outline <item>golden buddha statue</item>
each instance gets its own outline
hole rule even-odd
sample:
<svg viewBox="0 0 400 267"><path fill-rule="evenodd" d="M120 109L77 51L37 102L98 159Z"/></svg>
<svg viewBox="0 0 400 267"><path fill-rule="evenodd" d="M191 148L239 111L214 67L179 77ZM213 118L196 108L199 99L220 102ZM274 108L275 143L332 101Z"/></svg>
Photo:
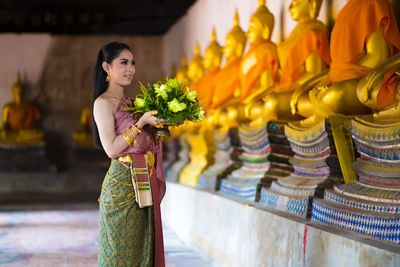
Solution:
<svg viewBox="0 0 400 267"><path fill-rule="evenodd" d="M189 83L188 70L186 54L184 53L181 59L181 64L179 68L176 73L175 77L179 83L183 83L187 84Z"/></svg>
<svg viewBox="0 0 400 267"><path fill-rule="evenodd" d="M389 59L386 59L381 63L372 69L357 85L356 91L359 102L375 111L374 116L374 120L382 120L393 119L398 120L400 116L400 71L399 73L400 65L400 35L399 30L392 12L387 12L390 14L380 14L381 19L385 15L388 21L378 30L380 39L373 43L374 40L370 39L374 37L372 34L367 44L372 48L376 48L375 51L378 55L387 55ZM391 5L386 1L382 1L382 5L386 6ZM393 56L393 51L397 51L397 54ZM381 47L377 45L381 43Z"/></svg>
<svg viewBox="0 0 400 267"><path fill-rule="evenodd" d="M300 117L292 114L290 107L290 101L293 93L301 84L325 70L330 62L328 37L325 25L320 21L316 19L319 13L322 0L298 0L292 1L288 9L292 18L297 24L286 40L278 45L278 53L281 70L281 76L280 83L275 86L273 92L267 95L264 99L264 103L263 118L265 122L275 119L290 121L299 119ZM302 107L300 115L308 117L314 113L307 93L303 93L298 98L298 106Z"/></svg>
<svg viewBox="0 0 400 267"><path fill-rule="evenodd" d="M254 111L263 109L259 102L269 87L274 85L278 79L278 58L276 45L270 39L274 25L274 18L272 14L265 5L265 1L259 0L258 2L259 6L255 13L250 18L249 30L247 34L251 46L245 55L241 59L239 70L239 86L235 90L232 98L228 101L224 103L225 114L220 117L220 124L227 128L231 127L235 127L242 123L249 123L249 110L253 110L253 123L259 123L261 116ZM238 48L232 48L241 51L241 41L243 37L239 37L237 43L239 43ZM229 46L227 36L227 47Z"/></svg>
<svg viewBox="0 0 400 267"><path fill-rule="evenodd" d="M180 174L179 182L191 186L196 186L197 184L199 174L214 162L213 154L215 153L215 146L213 138L213 130L212 123L206 123L201 125L198 123L191 126L192 129L187 132L186 136L191 148L190 154L190 161L184 168ZM222 48L216 40L215 28L212 31L210 44L207 47L204 54L203 65L207 70L205 75L195 83L195 88L193 88L193 84L190 85L191 90L196 90L199 98L205 108L207 108L210 104L211 97L214 90L216 78L222 58Z"/></svg>
<svg viewBox="0 0 400 267"><path fill-rule="evenodd" d="M84 107L81 112L80 125L79 130L73 134L73 138L74 138L76 144L81 146L90 147L94 145L93 140L92 127L91 108L89 107Z"/></svg>
<svg viewBox="0 0 400 267"><path fill-rule="evenodd" d="M0 128L0 143L10 145L23 145L40 144L44 142L43 139L44 133L36 127L41 115L37 107L27 101L22 100L22 87L19 74L18 73L16 83L13 85L12 90L14 101L5 105L3 109L2 124Z"/></svg>
<svg viewBox="0 0 400 267"><path fill-rule="evenodd" d="M199 82L197 89L197 93L198 97L203 105L203 109L207 110L211 103L216 83L216 79L219 71L222 59L223 51L221 47L216 40L216 33L214 27L211 34L211 40L205 51L203 61L203 67L207 70L205 74Z"/></svg>
<svg viewBox="0 0 400 267"><path fill-rule="evenodd" d="M191 83L190 87L191 86L195 83L199 81L204 75L204 72L203 59L200 53L200 46L198 42L196 42L196 44L194 48L194 54L188 66L187 73L187 75Z"/></svg>
<svg viewBox="0 0 400 267"><path fill-rule="evenodd" d="M240 80L239 75L243 52L246 44L246 36L244 32L239 25L239 17L236 9L233 23L234 25L230 32L227 35L225 41L225 46L223 49L223 53L226 58L226 62L224 67L220 71L216 79L216 85L211 104L211 108L215 108L233 97L240 97Z"/></svg>
<svg viewBox="0 0 400 267"><path fill-rule="evenodd" d="M398 29L389 0L372 1L350 0L339 13L331 35L330 52L332 60L326 87L319 84L309 93L314 109L324 117L338 114L353 115L367 114L371 112L369 108L376 110L380 109L394 101L394 84L392 84L390 96L384 96L386 89L382 87L383 79L377 79L377 73L383 76L382 67L378 67L378 71L371 74L375 78L375 87L366 86L368 83L362 83L357 86L361 78L367 75L370 70L389 59L396 50L400 50L400 38ZM367 77L366 81L371 80ZM381 82L376 84L377 80Z"/></svg>

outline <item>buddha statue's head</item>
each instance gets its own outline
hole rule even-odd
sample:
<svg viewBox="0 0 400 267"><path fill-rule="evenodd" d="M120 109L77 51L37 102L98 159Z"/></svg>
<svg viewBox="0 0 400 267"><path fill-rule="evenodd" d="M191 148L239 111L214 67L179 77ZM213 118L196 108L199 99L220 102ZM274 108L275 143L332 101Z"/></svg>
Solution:
<svg viewBox="0 0 400 267"><path fill-rule="evenodd" d="M322 2L322 0L292 0L290 5L288 9L290 13L293 20L298 22L307 19L316 19L318 16Z"/></svg>
<svg viewBox="0 0 400 267"><path fill-rule="evenodd" d="M189 79L192 81L190 82L195 82L202 78L204 74L204 71L203 60L200 54L200 47L198 42L197 42L194 49L194 55L190 63L189 62L188 70L187 74Z"/></svg>
<svg viewBox="0 0 400 267"><path fill-rule="evenodd" d="M14 100L14 102L18 104L19 103L21 102L22 94L22 87L20 79L20 75L18 72L17 77L17 79L12 88L12 92Z"/></svg>
<svg viewBox="0 0 400 267"><path fill-rule="evenodd" d="M181 59L181 62L180 67L177 71L175 77L179 83L188 83L189 79L188 77L188 73L187 58L185 53L184 53Z"/></svg>
<svg viewBox="0 0 400 267"><path fill-rule="evenodd" d="M222 48L216 40L216 35L215 28L213 28L211 36L211 40L210 43L207 47L204 54L203 64L205 69L212 69L217 68L220 66L222 58L223 53Z"/></svg>
<svg viewBox="0 0 400 267"><path fill-rule="evenodd" d="M237 9L236 9L234 18L233 22L234 26L233 27L226 37L225 44L225 46L223 50L224 54L227 59L228 62L238 57L242 56L245 47L246 41L246 36L244 32L239 25L239 18Z"/></svg>
<svg viewBox="0 0 400 267"><path fill-rule="evenodd" d="M251 16L250 20L249 29L247 34L248 40L252 43L262 39L270 39L273 30L274 24L274 17L272 13L268 9L265 5L265 0L258 0L259 6L255 13Z"/></svg>

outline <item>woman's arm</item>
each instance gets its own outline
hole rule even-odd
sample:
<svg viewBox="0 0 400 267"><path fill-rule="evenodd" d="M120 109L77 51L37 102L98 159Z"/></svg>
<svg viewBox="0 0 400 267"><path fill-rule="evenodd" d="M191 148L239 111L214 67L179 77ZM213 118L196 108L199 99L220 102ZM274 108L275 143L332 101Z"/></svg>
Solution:
<svg viewBox="0 0 400 267"><path fill-rule="evenodd" d="M129 146L122 135L116 136L115 130L113 110L113 107L109 101L104 98L100 97L95 100L93 110L94 118L97 125L98 130L101 143L108 157L113 158L119 154Z"/></svg>
<svg viewBox="0 0 400 267"><path fill-rule="evenodd" d="M105 98L99 97L95 102L93 111L99 134L100 140L104 149L109 158L114 158L118 155L128 147L128 145L123 135L116 135L115 130L113 109L113 105ZM141 128L147 124L154 126L160 125L160 120L156 117L151 115L155 114L151 111L144 113L144 115L137 121L136 125ZM133 128L133 132L136 136L139 133Z"/></svg>

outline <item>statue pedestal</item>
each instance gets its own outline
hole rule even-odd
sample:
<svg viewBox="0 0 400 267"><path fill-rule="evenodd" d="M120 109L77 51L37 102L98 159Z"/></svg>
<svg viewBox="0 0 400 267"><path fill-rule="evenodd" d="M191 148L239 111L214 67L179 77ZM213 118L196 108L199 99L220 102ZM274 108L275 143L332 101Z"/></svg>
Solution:
<svg viewBox="0 0 400 267"><path fill-rule="evenodd" d="M242 163L238 161L238 156L241 154L240 143L238 135L238 128L231 128L226 132L222 132L216 129L214 133L215 146L217 151L214 155L215 164L206 169L203 173L199 175L199 178L197 187L201 189L214 190L219 190L221 179L225 178L233 171L241 167Z"/></svg>
<svg viewBox="0 0 400 267"><path fill-rule="evenodd" d="M262 187L260 202L270 208L290 213L304 218L310 215L311 204L311 200L314 195L318 195L322 196L324 188L330 188L335 184L342 183L341 172L332 135L328 121L323 120L318 125L308 128L294 127L290 125L285 125L285 133L292 149L295 154L289 160L295 169L289 176L273 181L270 188Z"/></svg>
<svg viewBox="0 0 400 267"><path fill-rule="evenodd" d="M351 132L359 153L361 157L351 165L357 172L359 180L355 182L336 186L331 190L326 190L323 199L314 199L313 203L312 220L319 223L327 224L375 237L393 243L400 244L400 162L399 158L400 152L400 121L384 122L375 122L371 116L364 116L351 120Z"/></svg>
<svg viewBox="0 0 400 267"><path fill-rule="evenodd" d="M57 168L54 164L49 161L46 154L46 145L44 142L39 144L33 145L14 145L0 144L0 172L41 172L45 171L52 172L56 172Z"/></svg>
<svg viewBox="0 0 400 267"><path fill-rule="evenodd" d="M272 182L287 176L294 170L288 160L293 153L283 132L285 124L281 122L271 121L264 126L256 128L241 125L239 129L240 142L244 153L239 157L243 164L240 169L236 170L224 180L222 180L220 191L225 194L231 195L247 201L258 201L262 186L269 187Z"/></svg>
<svg viewBox="0 0 400 267"><path fill-rule="evenodd" d="M182 170L185 166L190 160L189 156L190 148L189 144L188 144L186 136L183 135L179 137L178 138L181 149L178 154L178 159L176 162L169 166L169 168L165 170L166 181L167 180L173 182L177 182L179 177Z"/></svg>
<svg viewBox="0 0 400 267"><path fill-rule="evenodd" d="M14 203L18 202L23 203L27 201L37 201L41 202L52 201L73 201L79 199L83 201L96 201L101 191L101 185L110 163L110 161L102 150L92 147L83 147L77 146L72 148L72 154L65 151L60 151L60 153L68 153L68 166L62 170L58 170L55 165L48 160L44 144L32 146L1 146L0 153L0 203Z"/></svg>

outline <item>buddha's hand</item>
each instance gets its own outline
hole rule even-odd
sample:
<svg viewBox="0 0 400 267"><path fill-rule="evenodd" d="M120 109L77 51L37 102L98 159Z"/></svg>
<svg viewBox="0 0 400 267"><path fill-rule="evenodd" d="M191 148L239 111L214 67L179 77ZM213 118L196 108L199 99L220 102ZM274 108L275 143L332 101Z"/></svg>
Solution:
<svg viewBox="0 0 400 267"><path fill-rule="evenodd" d="M380 88L382 81L383 83L383 78L385 74L400 67L400 52L394 56L391 57L374 68L362 79L360 81L357 86L356 93L357 91L357 96L361 103L365 103L369 100L374 97L372 93L376 88Z"/></svg>
<svg viewBox="0 0 400 267"><path fill-rule="evenodd" d="M361 103L366 103L369 99L370 101L371 94L370 92L379 85L380 82L382 82L383 73L376 69L373 69L363 78L358 82L356 90L358 99L359 99Z"/></svg>

